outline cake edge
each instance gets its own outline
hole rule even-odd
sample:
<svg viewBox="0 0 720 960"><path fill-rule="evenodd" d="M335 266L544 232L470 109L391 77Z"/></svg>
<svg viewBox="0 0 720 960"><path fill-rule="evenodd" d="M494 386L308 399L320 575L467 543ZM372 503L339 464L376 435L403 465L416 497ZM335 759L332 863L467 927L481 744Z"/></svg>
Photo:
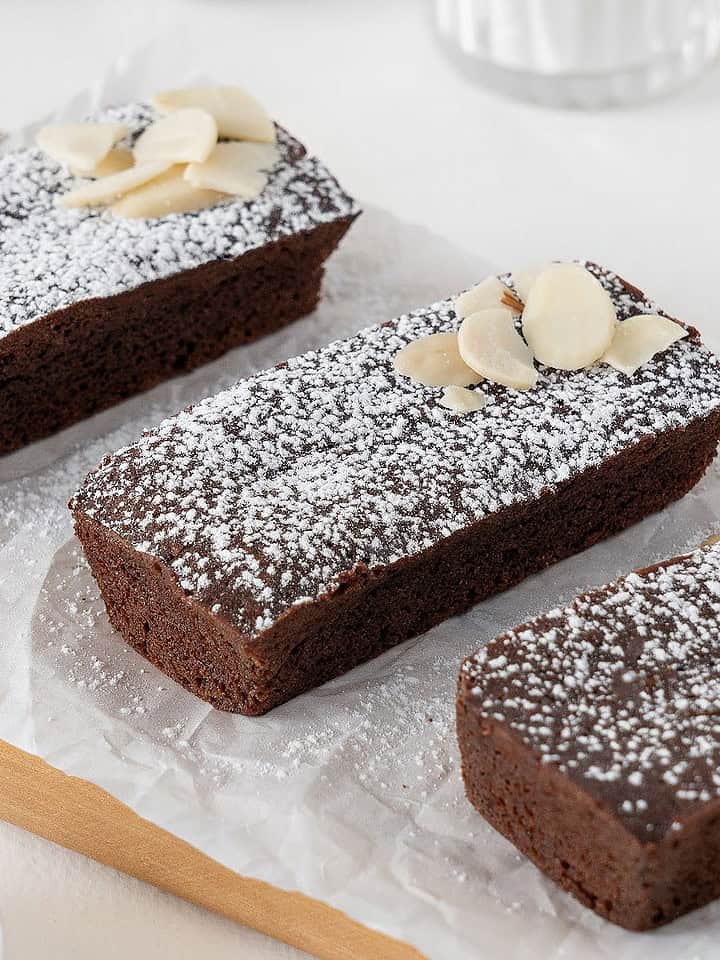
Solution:
<svg viewBox="0 0 720 960"><path fill-rule="evenodd" d="M0 381L4 388L4 401L0 418L0 455L10 453L179 375L190 372L236 348L274 332L313 311L320 298L324 266L357 217L360 211L254 248L235 259L214 261L142 284L134 289L107 297L85 299L18 327L0 339ZM157 344L142 332L166 324L169 330Z"/></svg>
<svg viewBox="0 0 720 960"><path fill-rule="evenodd" d="M720 434L720 409L704 417L641 442L566 481L561 487L527 503L506 508L454 533L427 550L374 570L359 566L342 576L336 588L316 599L291 606L271 626L253 637L244 636L235 626L184 591L171 568L162 561L140 551L71 501L76 531L105 600L110 619L128 643L175 680L219 709L257 716L465 610L483 600L629 526L686 494L701 478L715 455ZM208 660L188 630L186 649L178 649L166 632L164 609L174 609L179 601L200 612L224 640L220 646L234 661L229 672L226 656ZM134 597L141 597L142 570L150 564L163 579L153 579L154 593L144 601L149 615L128 620L126 582L134 577ZM186 669L188 663L196 664L200 672L194 675ZM112 564L113 553L121 555L120 561ZM608 516L608 503L617 506Z"/></svg>

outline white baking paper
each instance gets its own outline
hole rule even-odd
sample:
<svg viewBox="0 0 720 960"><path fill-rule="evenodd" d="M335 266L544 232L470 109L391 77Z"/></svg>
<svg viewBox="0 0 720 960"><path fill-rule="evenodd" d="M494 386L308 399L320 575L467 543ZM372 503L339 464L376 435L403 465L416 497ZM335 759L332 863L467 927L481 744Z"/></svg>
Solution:
<svg viewBox="0 0 720 960"><path fill-rule="evenodd" d="M490 637L542 609L570 599L579 590L694 545L720 526L720 478L717 464L694 492L661 514L506 593L259 719L217 713L172 683L123 644L108 624L95 584L73 538L66 500L100 458L183 406L258 369L468 285L488 272L489 266L419 228L369 208L328 265L324 300L316 313L281 332L0 461L0 737L71 774L96 783L140 814L240 873L324 900L365 924L410 943L437 960L560 958L603 960L652 956L657 960L708 960L718 955L720 904L712 905L652 934L631 934L606 923L560 891L484 822L464 799L454 732L454 687L460 659ZM182 78L158 75L163 58L143 54L114 70L101 90L76 98L62 115L79 117L94 105L141 96ZM710 343L720 341L720 326L707 332ZM27 129L12 142L28 142Z"/></svg>

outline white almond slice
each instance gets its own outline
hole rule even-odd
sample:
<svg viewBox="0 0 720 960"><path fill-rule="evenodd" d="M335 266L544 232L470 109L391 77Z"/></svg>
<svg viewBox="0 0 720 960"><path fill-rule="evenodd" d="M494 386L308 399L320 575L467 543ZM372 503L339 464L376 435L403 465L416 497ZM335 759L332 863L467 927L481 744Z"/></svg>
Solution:
<svg viewBox="0 0 720 960"><path fill-rule="evenodd" d="M132 190L152 180L167 171L171 164L163 161L157 161L137 165L129 169L116 174L98 179L91 183L80 186L59 197L58 203L65 207L76 207L93 206L111 203Z"/></svg>
<svg viewBox="0 0 720 960"><path fill-rule="evenodd" d="M225 142L217 145L205 162L189 164L185 171L185 179L195 186L219 191L249 200L258 196L266 186L269 172L277 162L278 152L274 145L248 142Z"/></svg>
<svg viewBox="0 0 720 960"><path fill-rule="evenodd" d="M442 406L455 412L466 413L476 411L483 408L487 402L487 396L480 390L469 390L464 387L451 385L445 387L442 396L438 402Z"/></svg>
<svg viewBox="0 0 720 960"><path fill-rule="evenodd" d="M541 267L536 269L528 269L512 272L512 280L513 286L518 296L523 303L527 303L530 292L536 280L542 271Z"/></svg>
<svg viewBox="0 0 720 960"><path fill-rule="evenodd" d="M142 163L159 160L165 160L171 163L180 163L201 162L207 159L217 143L218 132L215 120L206 110L190 108L177 111L158 120L145 129L134 144L133 151L137 162Z"/></svg>
<svg viewBox="0 0 720 960"><path fill-rule="evenodd" d="M460 328L458 338L459 352L465 363L487 380L519 390L528 390L537 383L537 372L534 366L532 353L516 329L512 313L506 308L494 308L479 311L464 319Z"/></svg>
<svg viewBox="0 0 720 960"><path fill-rule="evenodd" d="M654 314L644 314L631 317L618 325L611 343L603 357L603 361L628 376L632 376L640 366L646 363L656 354L665 350L672 344L688 335L687 330L669 318Z"/></svg>
<svg viewBox="0 0 720 960"><path fill-rule="evenodd" d="M162 113L170 113L179 109L193 107L204 109L215 118L219 136L234 139L273 143L276 138L276 131L273 122L261 104L241 88L230 86L215 86L213 87L198 87L168 91L153 98L153 105Z"/></svg>
<svg viewBox="0 0 720 960"><path fill-rule="evenodd" d="M101 160L97 166L91 169L84 169L71 166L70 170L76 177L91 178L96 178L108 176L128 169L134 165L134 157L132 153L129 149L117 147L113 149Z"/></svg>
<svg viewBox="0 0 720 960"><path fill-rule="evenodd" d="M223 193L211 190L198 188L184 178L184 167L178 164L165 173L126 195L111 208L111 212L118 217L131 218L156 218L175 213L186 213L208 208L227 198Z"/></svg>
<svg viewBox="0 0 720 960"><path fill-rule="evenodd" d="M435 334L413 341L399 351L393 359L393 367L396 372L426 386L466 386L477 383L479 379L478 375L463 362L458 351L458 335L454 332L444 332Z"/></svg>
<svg viewBox="0 0 720 960"><path fill-rule="evenodd" d="M48 125L39 130L36 139L37 145L52 158L70 167L81 169L94 169L110 151L115 143L128 134L128 127L120 123L89 123L65 123Z"/></svg>
<svg viewBox="0 0 720 960"><path fill-rule="evenodd" d="M457 297L452 305L458 317L462 319L481 310L502 307L510 309L519 314L522 309L522 304L518 303L512 291L496 277L490 276Z"/></svg>
<svg viewBox="0 0 720 960"><path fill-rule="evenodd" d="M582 266L572 263L557 263L541 271L531 288L523 314L523 334L536 359L548 366L565 370L577 370L589 366L601 358L610 345L616 327L616 312L611 298L597 279Z"/></svg>

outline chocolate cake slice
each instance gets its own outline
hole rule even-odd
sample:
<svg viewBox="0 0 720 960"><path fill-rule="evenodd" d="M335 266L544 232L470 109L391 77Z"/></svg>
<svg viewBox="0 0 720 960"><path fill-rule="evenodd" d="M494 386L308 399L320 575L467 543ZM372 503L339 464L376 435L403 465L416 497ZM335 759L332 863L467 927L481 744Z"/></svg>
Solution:
<svg viewBox="0 0 720 960"><path fill-rule="evenodd" d="M324 264L359 211L326 168L286 131L277 128L278 159L260 196L248 203L236 198L209 209L151 219L125 219L100 209L64 210L56 201L74 185L72 175L38 149L21 149L0 159L0 454L13 450L272 331L311 311L318 301ZM96 119L127 124L130 144L157 117L153 109L140 103L102 111Z"/></svg>
<svg viewBox="0 0 720 960"><path fill-rule="evenodd" d="M257 715L454 615L531 574L622 529L684 494L698 481L714 455L720 431L720 364L692 331L629 377L603 364L572 372L539 367L536 387L523 393L485 382L486 406L466 416L440 406L440 389L421 386L394 371L393 359L402 347L421 336L458 329L459 320L449 299L286 362L192 407L100 464L72 502L76 528L114 624L127 641L172 678L220 709ZM622 318L652 308L643 295L611 273L594 268Z"/></svg>
<svg viewBox="0 0 720 960"><path fill-rule="evenodd" d="M720 545L637 572L578 598L569 608L552 611L492 641L461 666L457 707L458 733L467 796L488 821L562 887L608 920L639 931L661 925L720 896Z"/></svg>

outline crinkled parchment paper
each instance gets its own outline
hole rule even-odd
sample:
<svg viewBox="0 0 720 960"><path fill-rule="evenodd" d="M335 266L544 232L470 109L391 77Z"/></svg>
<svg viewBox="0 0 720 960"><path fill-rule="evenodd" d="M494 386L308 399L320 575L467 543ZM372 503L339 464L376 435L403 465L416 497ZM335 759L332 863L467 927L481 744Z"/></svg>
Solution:
<svg viewBox="0 0 720 960"><path fill-rule="evenodd" d="M454 735L454 685L460 658L496 633L592 584L693 545L720 526L720 481L717 464L694 492L665 512L549 571L263 717L251 719L217 713L169 681L119 640L109 626L94 582L74 540L66 502L86 472L103 456L186 404L262 367L466 286L486 273L488 266L419 229L372 209L366 211L328 267L324 301L318 311L293 327L0 461L0 736L70 774L92 781L149 819L240 873L320 898L362 922L411 943L431 958L643 958L686 960L716 957L720 938L720 903L650 935L630 934L600 920L557 889L476 814L464 799ZM80 116L98 102L133 98L180 79L158 76L160 59L142 56L111 75L103 90L77 98L63 115ZM717 344L720 328L707 332Z"/></svg>

